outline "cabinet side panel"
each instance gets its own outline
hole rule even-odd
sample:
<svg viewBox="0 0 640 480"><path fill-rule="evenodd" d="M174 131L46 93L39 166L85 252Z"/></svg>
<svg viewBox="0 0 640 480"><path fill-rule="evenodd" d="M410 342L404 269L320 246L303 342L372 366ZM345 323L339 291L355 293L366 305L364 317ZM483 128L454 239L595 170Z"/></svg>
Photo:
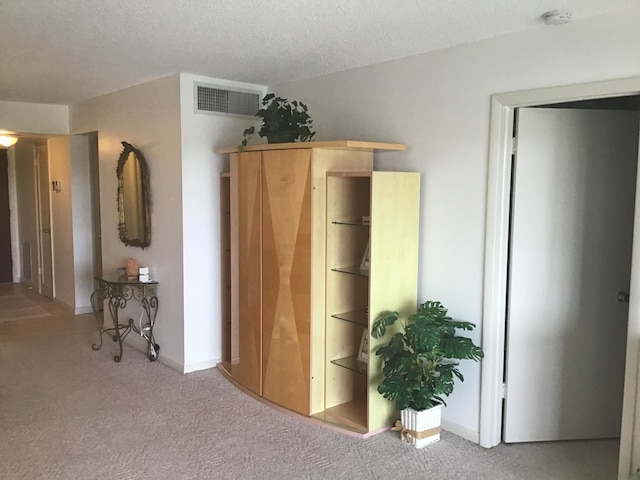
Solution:
<svg viewBox="0 0 640 480"><path fill-rule="evenodd" d="M371 171L373 166L373 150L328 149L319 148L312 151L312 262L311 333L312 342L311 349L311 414L325 410L325 320L327 313L325 309L326 289L326 237L327 233L326 190L326 171Z"/></svg>
<svg viewBox="0 0 640 480"><path fill-rule="evenodd" d="M239 383L257 394L261 394L261 222L261 152L233 154L230 161L231 172L231 284L232 288L231 307L231 375Z"/></svg>
<svg viewBox="0 0 640 480"><path fill-rule="evenodd" d="M220 308L221 312L222 337L221 346L221 359L227 371L231 373L231 282L230 237L230 176L223 174L220 178L220 231L221 243L220 247L221 265L221 304Z"/></svg>
<svg viewBox="0 0 640 480"><path fill-rule="evenodd" d="M370 307L370 324L384 310L397 310L404 316L414 311L417 303L418 251L420 179L419 173L385 172L374 172L372 178L371 222ZM396 418L395 405L382 397L377 391L378 380L382 367L380 358L374 354L380 344L388 342L390 332L381 341L370 337L369 366L369 431L386 426L391 426Z"/></svg>
<svg viewBox="0 0 640 480"><path fill-rule="evenodd" d="M311 286L311 153L307 150L263 152L263 384L263 397L277 404L306 415L310 414L310 342Z"/></svg>

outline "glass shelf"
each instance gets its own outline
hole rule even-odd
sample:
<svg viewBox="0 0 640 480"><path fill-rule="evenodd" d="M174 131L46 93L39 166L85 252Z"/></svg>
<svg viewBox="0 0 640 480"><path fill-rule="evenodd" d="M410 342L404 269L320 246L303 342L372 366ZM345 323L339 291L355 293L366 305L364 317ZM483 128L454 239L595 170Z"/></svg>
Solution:
<svg viewBox="0 0 640 480"><path fill-rule="evenodd" d="M331 363L336 365L358 373L365 375L367 374L367 363L359 361L356 354L355 356L351 356L335 360L331 360Z"/></svg>
<svg viewBox="0 0 640 480"><path fill-rule="evenodd" d="M332 271L350 274L364 277L368 277L370 272L366 270L362 270L359 266L353 266L351 267L336 267L331 269Z"/></svg>
<svg viewBox="0 0 640 480"><path fill-rule="evenodd" d="M365 309L361 310L332 314L331 317L353 323L360 325L364 327L368 327L368 310Z"/></svg>

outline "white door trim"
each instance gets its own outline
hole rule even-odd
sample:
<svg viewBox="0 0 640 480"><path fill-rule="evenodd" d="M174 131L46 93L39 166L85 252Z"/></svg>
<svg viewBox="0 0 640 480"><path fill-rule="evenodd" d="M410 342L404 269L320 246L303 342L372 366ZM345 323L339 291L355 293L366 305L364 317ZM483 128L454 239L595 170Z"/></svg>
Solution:
<svg viewBox="0 0 640 480"><path fill-rule="evenodd" d="M20 253L20 240L18 218L17 184L16 175L16 161L15 146L8 149L7 155L8 157L8 189L9 197L10 219L11 249L13 268L12 272L13 282L19 284L21 276L24 276L24 272L22 272L22 265Z"/></svg>
<svg viewBox="0 0 640 480"><path fill-rule="evenodd" d="M482 339L485 356L482 364L481 402L480 415L480 446L491 447L501 443L502 423L502 385L504 356L509 222L512 137L515 108L572 101L640 94L640 76L624 79L539 89L494 95L491 100L490 140L487 197L487 204ZM640 337L640 308L634 308L640 305L640 273L634 273L633 265L640 266L638 243L634 243L634 252L632 266L631 298L638 301L630 303L629 332L628 338L620 458L621 471L630 469L635 411L636 387L638 383L638 343L636 339ZM634 232L640 231L640 212L636 207ZM637 205L640 195L640 188L636 198Z"/></svg>

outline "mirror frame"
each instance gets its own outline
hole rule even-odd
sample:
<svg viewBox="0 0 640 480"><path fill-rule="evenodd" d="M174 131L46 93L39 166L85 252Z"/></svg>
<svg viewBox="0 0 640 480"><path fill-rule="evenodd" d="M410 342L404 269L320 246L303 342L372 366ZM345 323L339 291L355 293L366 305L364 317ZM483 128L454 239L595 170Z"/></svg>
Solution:
<svg viewBox="0 0 640 480"><path fill-rule="evenodd" d="M116 172L118 183L117 195L118 211L118 227L120 240L127 246L131 246L138 247L143 249L149 246L151 242L151 224L150 201L150 192L149 175L147 163L142 153L130 144L122 140L123 150L118 161ZM126 230L126 220L124 212L124 191L123 172L124 166L131 153L139 161L142 178L142 193L141 198L143 208L145 225L143 239L131 239L127 237Z"/></svg>

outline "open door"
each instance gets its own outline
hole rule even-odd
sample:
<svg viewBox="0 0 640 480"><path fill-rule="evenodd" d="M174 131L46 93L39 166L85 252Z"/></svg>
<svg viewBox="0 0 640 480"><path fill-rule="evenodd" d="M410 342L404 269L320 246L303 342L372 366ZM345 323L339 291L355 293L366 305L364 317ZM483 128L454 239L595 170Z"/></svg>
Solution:
<svg viewBox="0 0 640 480"><path fill-rule="evenodd" d="M629 291L638 142L638 116L637 112L522 108L518 117L518 138L514 169L508 300L507 349L505 366L506 386L503 437L505 442L522 442L616 437L620 436L628 305L618 291Z"/></svg>

